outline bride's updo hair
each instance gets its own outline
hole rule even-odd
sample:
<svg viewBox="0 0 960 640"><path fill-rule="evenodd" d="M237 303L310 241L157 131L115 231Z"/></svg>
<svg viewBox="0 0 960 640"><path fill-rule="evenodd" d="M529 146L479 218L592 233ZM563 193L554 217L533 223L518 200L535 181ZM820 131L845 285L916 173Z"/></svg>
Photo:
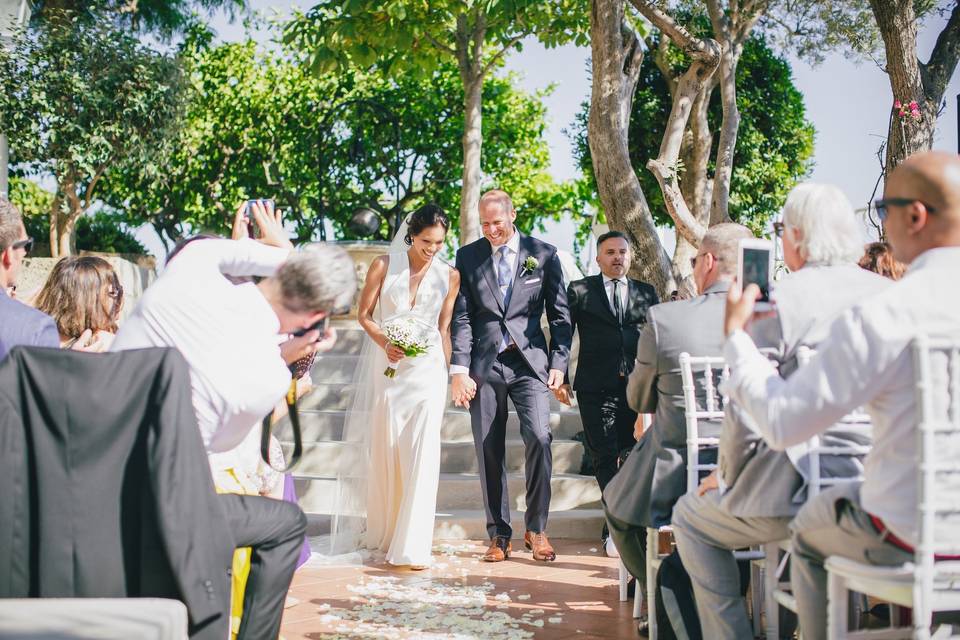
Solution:
<svg viewBox="0 0 960 640"><path fill-rule="evenodd" d="M412 245L413 241L413 237L419 235L424 229L435 226L442 226L445 233L449 230L449 219L442 209L436 203L429 203L422 206L412 213L407 222L408 228L404 240L407 245Z"/></svg>

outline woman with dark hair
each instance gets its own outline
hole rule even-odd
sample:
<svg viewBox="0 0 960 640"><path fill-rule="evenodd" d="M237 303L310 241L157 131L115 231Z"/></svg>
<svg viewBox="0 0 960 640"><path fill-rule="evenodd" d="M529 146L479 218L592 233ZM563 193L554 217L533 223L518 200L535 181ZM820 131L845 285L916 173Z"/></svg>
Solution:
<svg viewBox="0 0 960 640"><path fill-rule="evenodd" d="M860 259L858 263L860 267L878 274L893 280L898 280L902 277L906 270L906 266L894 258L890 244L886 242L874 242L866 245L864 254Z"/></svg>
<svg viewBox="0 0 960 640"><path fill-rule="evenodd" d="M450 327L459 285L459 273L440 258L450 224L446 214L435 204L426 204L415 211L397 233L389 254L377 257L370 266L359 301L358 320L367 335L357 377L358 391L345 425L344 440L355 443L359 453L369 458L365 487L357 489L355 469L343 471L350 478L341 478L341 501L336 511L346 514L367 513L352 530L334 531L336 551L349 551L355 545L385 552L387 563L419 569L430 565L440 464L440 431L447 401L448 364L451 352ZM416 356L410 356L409 342L418 342L424 347ZM395 342L400 334L406 335L406 345Z"/></svg>
<svg viewBox="0 0 960 640"><path fill-rule="evenodd" d="M118 328L118 322L123 303L123 290L117 274L109 262L99 257L86 256L64 258L55 265L42 289L35 300L36 308L55 319L63 348L72 348L78 342L84 342L85 350L104 351L108 349Z"/></svg>

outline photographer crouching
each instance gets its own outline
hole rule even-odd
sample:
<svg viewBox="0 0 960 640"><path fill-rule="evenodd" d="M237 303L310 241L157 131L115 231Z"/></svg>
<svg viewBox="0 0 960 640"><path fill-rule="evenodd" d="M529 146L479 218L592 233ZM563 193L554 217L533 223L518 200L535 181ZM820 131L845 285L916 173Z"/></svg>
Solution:
<svg viewBox="0 0 960 640"><path fill-rule="evenodd" d="M335 332L325 328L330 315L349 308L357 288L353 262L344 250L334 245L315 243L295 250L283 228L279 213L257 200L241 206L236 213L234 228L257 225L259 239L229 240L212 238L182 246L118 332L112 351L152 347L176 347L190 365L192 400L204 445L209 453L228 451L241 442L248 433L283 398L292 381L288 365L334 346ZM252 547L251 567L245 593L239 639L265 639L278 637L285 597L294 572L306 526L306 517L295 504L258 496L222 494L217 497L236 547ZM203 580L210 598L223 603L221 620L210 622L209 637L222 637L218 626L229 618L229 580ZM191 638L207 637L208 630L191 629ZM277 335L303 333L280 344ZM259 282L237 280L261 276Z"/></svg>

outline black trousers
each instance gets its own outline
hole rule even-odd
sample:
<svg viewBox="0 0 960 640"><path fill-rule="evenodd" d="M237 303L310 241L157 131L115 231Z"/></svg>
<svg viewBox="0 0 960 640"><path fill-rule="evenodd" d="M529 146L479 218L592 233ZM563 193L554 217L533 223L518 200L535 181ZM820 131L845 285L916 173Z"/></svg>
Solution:
<svg viewBox="0 0 960 640"><path fill-rule="evenodd" d="M244 596L242 620L237 640L265 640L278 638L285 599L295 570L306 529L306 517L298 506L292 503L263 497L232 494L222 494L217 497L236 547L252 547L251 565ZM191 633L191 639L224 638L222 626L218 624L212 629L204 628L201 633ZM229 620L229 602L228 611L224 612L225 619Z"/></svg>
<svg viewBox="0 0 960 640"><path fill-rule="evenodd" d="M525 516L526 530L534 532L546 532L551 493L552 457L552 435L549 425L549 400L551 393L543 381L534 374L518 350L507 350L498 356L485 383L479 387L470 408L472 428L479 467L487 519L487 530L490 537L499 536L512 537L505 453L505 438L508 413L507 399L512 400L518 413L521 437L525 448L526 507Z"/></svg>
<svg viewBox="0 0 960 640"><path fill-rule="evenodd" d="M617 390L593 391L578 391L576 395L584 431L584 444L595 465L595 476L602 491L617 472L622 454L632 448L635 444L633 433L637 415L628 405L626 395L626 379L622 379L620 386ZM606 538L609 532L605 523L601 537Z"/></svg>

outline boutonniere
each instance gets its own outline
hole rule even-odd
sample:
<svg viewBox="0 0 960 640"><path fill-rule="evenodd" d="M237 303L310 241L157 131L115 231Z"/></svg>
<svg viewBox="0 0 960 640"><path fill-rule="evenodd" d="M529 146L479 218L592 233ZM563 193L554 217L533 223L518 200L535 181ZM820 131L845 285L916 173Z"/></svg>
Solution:
<svg viewBox="0 0 960 640"><path fill-rule="evenodd" d="M539 262L536 258L532 256L528 256L524 261L522 266L524 271L524 275L530 274L539 267Z"/></svg>

